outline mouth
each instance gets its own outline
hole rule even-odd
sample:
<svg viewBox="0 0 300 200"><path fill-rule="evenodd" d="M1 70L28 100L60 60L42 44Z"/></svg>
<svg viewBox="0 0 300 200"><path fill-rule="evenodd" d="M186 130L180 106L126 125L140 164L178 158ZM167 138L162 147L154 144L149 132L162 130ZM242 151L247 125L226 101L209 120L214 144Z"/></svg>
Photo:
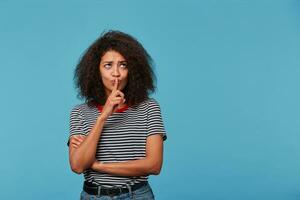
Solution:
<svg viewBox="0 0 300 200"><path fill-rule="evenodd" d="M115 84L115 80L113 80L110 82L114 85ZM122 80L118 80L119 85L121 81Z"/></svg>

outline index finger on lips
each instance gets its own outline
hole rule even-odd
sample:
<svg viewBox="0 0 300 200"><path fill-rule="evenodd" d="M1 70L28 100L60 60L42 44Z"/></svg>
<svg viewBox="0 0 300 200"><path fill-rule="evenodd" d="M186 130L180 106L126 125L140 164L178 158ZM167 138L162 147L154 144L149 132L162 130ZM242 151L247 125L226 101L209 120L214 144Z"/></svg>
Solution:
<svg viewBox="0 0 300 200"><path fill-rule="evenodd" d="M116 91L118 88L119 83L117 78L116 77L114 84L113 90Z"/></svg>

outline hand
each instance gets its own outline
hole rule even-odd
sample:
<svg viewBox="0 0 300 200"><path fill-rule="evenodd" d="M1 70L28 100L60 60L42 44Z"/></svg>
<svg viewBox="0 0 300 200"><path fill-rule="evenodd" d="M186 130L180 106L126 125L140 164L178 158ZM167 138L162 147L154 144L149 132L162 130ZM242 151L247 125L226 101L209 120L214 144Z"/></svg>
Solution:
<svg viewBox="0 0 300 200"><path fill-rule="evenodd" d="M78 148L80 145L84 140L86 136L82 135L75 135L71 137L70 142L70 146L71 144L74 148Z"/></svg>
<svg viewBox="0 0 300 200"><path fill-rule="evenodd" d="M107 99L102 111L102 113L101 115L106 118L107 118L113 113L117 110L118 106L125 102L124 94L119 90L118 91L119 80L116 78L115 80L113 89L111 93Z"/></svg>

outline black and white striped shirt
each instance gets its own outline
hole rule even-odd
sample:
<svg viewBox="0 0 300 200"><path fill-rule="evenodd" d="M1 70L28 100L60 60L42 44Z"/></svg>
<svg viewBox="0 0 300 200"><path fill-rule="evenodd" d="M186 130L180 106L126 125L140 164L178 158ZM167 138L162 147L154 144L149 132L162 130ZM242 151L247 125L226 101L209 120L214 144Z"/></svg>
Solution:
<svg viewBox="0 0 300 200"><path fill-rule="evenodd" d="M154 134L162 134L164 140L166 139L166 135L161 115L160 107L157 101L150 97L149 99L141 103L136 107L130 107L125 111L113 113L106 121L98 144L96 155L96 159L103 162L119 162L139 159L145 157L146 143L147 137ZM101 112L96 106L90 107L85 103L83 104L77 105L72 109L70 117L70 136L79 134L88 135L97 118ZM117 176L98 172L88 168L84 173L85 180L97 183L107 187L119 186L123 187L127 184L131 185L148 179L148 176L131 177Z"/></svg>

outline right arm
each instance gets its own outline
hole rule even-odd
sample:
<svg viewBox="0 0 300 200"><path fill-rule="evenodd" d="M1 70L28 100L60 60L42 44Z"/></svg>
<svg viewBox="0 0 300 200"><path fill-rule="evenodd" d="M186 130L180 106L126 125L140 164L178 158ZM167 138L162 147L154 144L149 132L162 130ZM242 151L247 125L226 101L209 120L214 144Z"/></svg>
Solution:
<svg viewBox="0 0 300 200"><path fill-rule="evenodd" d="M91 166L95 160L96 151L98 142L100 138L102 130L106 120L102 115L99 115L92 129L88 135L86 136L84 140L81 138L76 137L78 136L73 136L70 138L69 153L69 160L72 171L79 174L83 172L83 171ZM78 142L81 141L81 144L76 149L76 143Z"/></svg>
<svg viewBox="0 0 300 200"><path fill-rule="evenodd" d="M72 171L78 174L82 173L86 169L90 168L96 159L96 152L98 143L105 123L109 116L117 109L118 105L125 102L124 95L118 88L118 82L116 78L115 84L113 90L107 99L102 111L102 112L98 117L94 125L89 134L85 137L72 136L70 139L69 150L69 160Z"/></svg>

